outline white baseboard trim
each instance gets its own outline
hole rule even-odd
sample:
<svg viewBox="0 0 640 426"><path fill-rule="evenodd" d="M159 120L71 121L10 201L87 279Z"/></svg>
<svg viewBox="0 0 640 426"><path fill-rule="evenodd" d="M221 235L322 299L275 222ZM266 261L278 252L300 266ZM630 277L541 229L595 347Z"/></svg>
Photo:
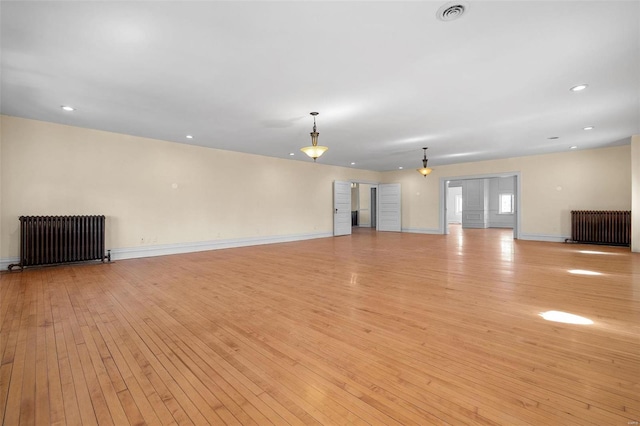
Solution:
<svg viewBox="0 0 640 426"><path fill-rule="evenodd" d="M12 257L10 258L0 258L0 271L5 271L7 270L9 265L12 264L17 264L21 258L17 257Z"/></svg>
<svg viewBox="0 0 640 426"><path fill-rule="evenodd" d="M312 233L310 234L300 234L276 236L216 240L199 242L147 246L111 249L111 260L119 260L187 253L231 248L298 241L312 239L331 237L333 233Z"/></svg>
<svg viewBox="0 0 640 426"><path fill-rule="evenodd" d="M519 239L524 240L540 241L549 242L565 242L565 240L570 238L570 236L549 235L547 234L534 234L520 233Z"/></svg>
<svg viewBox="0 0 640 426"><path fill-rule="evenodd" d="M168 255L239 247L268 244L289 242L321 238L332 237L333 233L313 233L309 234L300 234L276 236L218 240L198 242L160 245L111 249L111 260L120 260ZM0 259L0 270L6 271L9 264L20 262L18 257Z"/></svg>
<svg viewBox="0 0 640 426"><path fill-rule="evenodd" d="M442 234L441 230L437 228L402 228L402 232L412 233L431 234Z"/></svg>

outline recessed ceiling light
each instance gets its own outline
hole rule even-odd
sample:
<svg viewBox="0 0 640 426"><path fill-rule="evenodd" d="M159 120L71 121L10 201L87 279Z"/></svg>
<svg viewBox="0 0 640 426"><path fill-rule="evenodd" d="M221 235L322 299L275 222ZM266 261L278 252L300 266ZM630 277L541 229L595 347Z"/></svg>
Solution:
<svg viewBox="0 0 640 426"><path fill-rule="evenodd" d="M594 128L594 126L588 126L583 128L585 129L583 130L593 130Z"/></svg>
<svg viewBox="0 0 640 426"><path fill-rule="evenodd" d="M62 105L61 108L62 109L65 111L70 112L75 111L75 108L74 108L70 106L68 106Z"/></svg>
<svg viewBox="0 0 640 426"><path fill-rule="evenodd" d="M296 154L294 152L290 152L289 155L289 156L293 156Z"/></svg>
<svg viewBox="0 0 640 426"><path fill-rule="evenodd" d="M349 163L352 165L353 165L357 164L354 162Z"/></svg>
<svg viewBox="0 0 640 426"><path fill-rule="evenodd" d="M571 150L576 149L579 147L577 146L571 146L570 149L573 149Z"/></svg>
<svg viewBox="0 0 640 426"><path fill-rule="evenodd" d="M553 136L548 138L550 140L560 139L559 138L558 136Z"/></svg>
<svg viewBox="0 0 640 426"><path fill-rule="evenodd" d="M401 166L397 167L401 170L403 169L403 166Z"/></svg>
<svg viewBox="0 0 640 426"><path fill-rule="evenodd" d="M188 139L192 139L195 137L192 135L186 135L186 138Z"/></svg>
<svg viewBox="0 0 640 426"><path fill-rule="evenodd" d="M589 86L586 84L579 84L581 85L577 85L571 88L570 90L574 92L578 92L586 89Z"/></svg>

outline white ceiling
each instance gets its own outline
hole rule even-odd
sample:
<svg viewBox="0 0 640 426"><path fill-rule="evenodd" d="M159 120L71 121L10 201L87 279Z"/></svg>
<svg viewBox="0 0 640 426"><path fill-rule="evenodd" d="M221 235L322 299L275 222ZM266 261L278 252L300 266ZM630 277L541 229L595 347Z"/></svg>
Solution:
<svg viewBox="0 0 640 426"><path fill-rule="evenodd" d="M1 1L1 113L10 115L184 143L311 162L298 148L310 144L311 111L318 111L319 144L331 148L318 162L374 170L421 167L422 146L428 146L429 166L564 151L577 144L579 150L628 143L628 136L640 133L640 1L475 1L471 0L464 16L448 23L436 19L436 12L446 1L416 2L184 2ZM589 89L575 94L568 89L580 83L589 83ZM61 104L78 108L70 114L61 110Z"/></svg>

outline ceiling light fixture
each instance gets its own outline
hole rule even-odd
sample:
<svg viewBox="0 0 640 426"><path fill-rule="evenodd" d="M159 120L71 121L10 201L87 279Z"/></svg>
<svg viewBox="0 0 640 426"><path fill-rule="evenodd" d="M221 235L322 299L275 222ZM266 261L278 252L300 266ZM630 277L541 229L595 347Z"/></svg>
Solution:
<svg viewBox="0 0 640 426"><path fill-rule="evenodd" d="M571 150L576 149L579 147L577 146L571 146L570 149L573 149Z"/></svg>
<svg viewBox="0 0 640 426"><path fill-rule="evenodd" d="M585 129L583 130L593 130L594 128L594 126L588 126L583 128Z"/></svg>
<svg viewBox="0 0 640 426"><path fill-rule="evenodd" d="M351 162L350 165L355 165L356 163L355 162Z"/></svg>
<svg viewBox="0 0 640 426"><path fill-rule="evenodd" d="M290 152L289 155L289 156L293 156L296 154L294 152Z"/></svg>
<svg viewBox="0 0 640 426"><path fill-rule="evenodd" d="M75 111L75 108L74 108L70 106L67 106L63 105L62 104L61 109L67 112L70 112Z"/></svg>
<svg viewBox="0 0 640 426"><path fill-rule="evenodd" d="M310 115L314 116L314 121L313 130L310 134L312 140L312 144L313 145L301 148L301 151L310 157L315 161L319 157L329 149L325 146L318 146L317 144L319 133L317 132L316 123L315 117L320 113L316 112L311 112Z"/></svg>
<svg viewBox="0 0 640 426"><path fill-rule="evenodd" d="M186 135L186 138L189 139L193 139L194 138L193 135Z"/></svg>
<svg viewBox="0 0 640 426"><path fill-rule="evenodd" d="M426 156L426 150L429 148L424 147L423 150L424 150L423 167L416 170L426 178L426 176L430 174L433 170L431 168L427 167L427 164L428 160Z"/></svg>
<svg viewBox="0 0 640 426"><path fill-rule="evenodd" d="M579 84L581 85L577 85L571 88L570 90L574 92L577 92L585 90L588 86L587 84Z"/></svg>
<svg viewBox="0 0 640 426"><path fill-rule="evenodd" d="M403 168L403 166L399 166L398 169L402 170Z"/></svg>

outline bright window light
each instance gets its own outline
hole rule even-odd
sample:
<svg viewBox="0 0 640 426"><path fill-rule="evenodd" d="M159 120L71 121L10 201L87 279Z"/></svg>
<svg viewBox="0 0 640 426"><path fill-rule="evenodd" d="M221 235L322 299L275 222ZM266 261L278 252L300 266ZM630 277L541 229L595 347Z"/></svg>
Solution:
<svg viewBox="0 0 640 426"><path fill-rule="evenodd" d="M597 272L588 270L574 269L570 270L567 271L572 274L585 275L592 275L590 276L602 275L602 273Z"/></svg>
<svg viewBox="0 0 640 426"><path fill-rule="evenodd" d="M589 325L594 323L593 321L587 318L573 314L568 313L560 311L548 311L539 314L542 318L549 321L565 323L572 324Z"/></svg>
<svg viewBox="0 0 640 426"><path fill-rule="evenodd" d="M500 193L499 196L499 214L514 214L514 197L512 193Z"/></svg>

